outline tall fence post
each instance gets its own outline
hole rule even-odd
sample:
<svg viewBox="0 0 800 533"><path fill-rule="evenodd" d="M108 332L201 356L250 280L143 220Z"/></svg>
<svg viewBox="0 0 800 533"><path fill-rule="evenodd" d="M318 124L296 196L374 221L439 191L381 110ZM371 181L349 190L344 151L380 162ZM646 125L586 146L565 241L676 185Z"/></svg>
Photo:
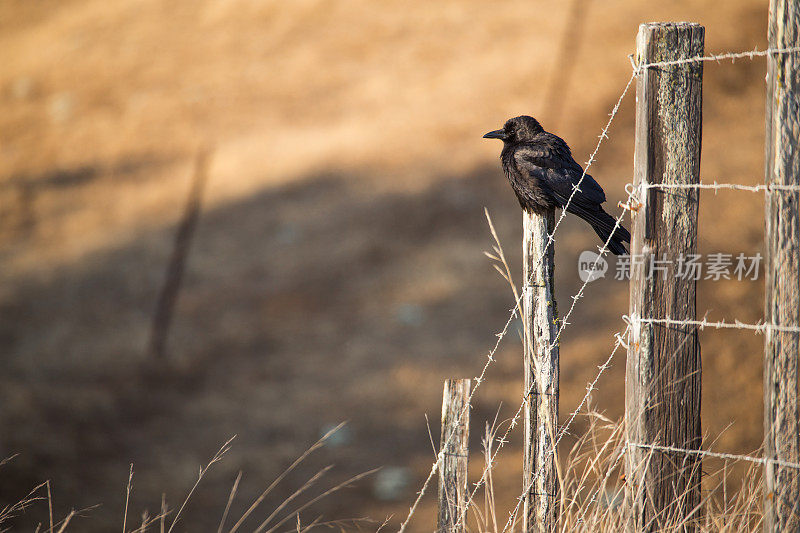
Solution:
<svg viewBox="0 0 800 533"><path fill-rule="evenodd" d="M551 242L548 246L549 235L553 233L555 222L554 210L550 210L541 215L523 211L523 298L525 403L523 484L527 489L523 503L523 532L548 532L558 530L559 487L557 473L558 456L554 447L558 416L559 386L559 357L557 313L554 292L554 248Z"/></svg>
<svg viewBox="0 0 800 533"><path fill-rule="evenodd" d="M466 513L465 508L469 494L467 488L469 421L469 402L471 379L445 380L443 395L440 446L444 447L439 477L438 501L439 505L437 532L442 533L459 533L465 531Z"/></svg>
<svg viewBox="0 0 800 533"><path fill-rule="evenodd" d="M765 201L766 237L765 319L767 324L796 327L800 321L800 219L798 214L799 192L767 191ZM800 348L800 334L766 329L765 341L764 384L764 419L765 431L764 452L767 459L800 462L797 386L798 382L798 352ZM796 54L774 54L767 57L766 156L766 185L800 185L800 57ZM800 531L800 473L796 470L767 462L764 474L765 500L764 531ZM797 1L771 0L768 35L770 49L800 46L800 5Z"/></svg>
<svg viewBox="0 0 800 533"><path fill-rule="evenodd" d="M629 531L653 531L680 524L683 530L694 529L691 523L681 523L700 503L700 460L694 455L656 450L646 445L698 449L701 443L700 403L701 397L701 359L696 326L654 324L646 319L696 320L696 278L684 270L697 248L698 189L651 188L647 185L668 184L695 184L699 182L702 119L702 63L693 63L645 68L639 74L637 86L636 133L634 161L634 184L642 204L632 217L630 312L632 323L626 371L626 498ZM704 27L691 23L649 23L640 26L637 41L637 64L678 60L702 55L704 47Z"/></svg>

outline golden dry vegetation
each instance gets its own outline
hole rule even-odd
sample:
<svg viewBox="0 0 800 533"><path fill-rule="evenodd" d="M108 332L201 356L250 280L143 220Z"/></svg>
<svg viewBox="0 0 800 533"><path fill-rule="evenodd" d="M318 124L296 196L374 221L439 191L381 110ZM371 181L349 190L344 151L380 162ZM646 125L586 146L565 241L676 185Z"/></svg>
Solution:
<svg viewBox="0 0 800 533"><path fill-rule="evenodd" d="M159 510L162 491L174 507L194 482L198 468L234 433L234 448L204 479L181 522L188 532L216 526L237 470L245 471L235 509L240 509L321 434L341 420L349 420L347 436L302 466L268 497L274 508L321 466L334 462L333 481L382 465L411 477L388 496L367 480L318 504L308 518L368 517L398 525L433 459L423 414L437 423L443 379L476 375L514 303L507 287L481 252L492 246L482 209L488 207L514 268L519 269L520 211L498 167L499 146L480 137L512 115L531 113L570 142L578 161L586 161L628 77L638 23L654 20L691 20L705 24L708 53L765 47L767 5L754 0L649 2L584 0L569 19L569 2L518 1L220 0L5 0L0 3L0 299L3 355L0 452L21 454L2 468L0 499L15 502L37 483L51 478L57 513L102 503L75 523L80 531L104 531L121 524L129 462L136 466L131 511ZM705 64L703 180L752 184L763 181L764 60ZM751 452L761 444L761 338L747 332L705 332L703 342L703 427L719 451ZM627 284L607 278L590 285L562 338L562 413L571 412L609 351L627 305ZM195 150L206 143L215 146L208 186L165 361L151 362L145 353L150 321L190 179ZM763 247L763 197L741 191L701 194L700 251L754 254ZM510 334L476 397L472 418L476 455L483 421L511 416L521 398L521 346ZM627 97L590 172L604 185L614 214L632 172L633 93ZM761 282L702 282L697 309L712 319L759 321L763 306ZM563 307L578 287L577 254L597 243L583 223L569 217L558 231L557 296ZM494 473L500 514L512 507L520 488L518 433ZM622 413L624 356L618 356L593 397L593 405L615 419ZM428 497L411 529L430 530L435 502ZM14 525L31 529L46 516L46 507L35 506ZM578 25L575 40L564 52L563 35L569 25ZM579 436L588 424L580 417L572 433Z"/></svg>

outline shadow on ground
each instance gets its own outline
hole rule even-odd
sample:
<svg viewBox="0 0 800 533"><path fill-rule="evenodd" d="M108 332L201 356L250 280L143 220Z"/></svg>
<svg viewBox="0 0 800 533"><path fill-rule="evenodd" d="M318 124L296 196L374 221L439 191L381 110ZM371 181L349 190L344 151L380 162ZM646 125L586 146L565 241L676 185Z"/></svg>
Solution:
<svg viewBox="0 0 800 533"><path fill-rule="evenodd" d="M3 502L15 501L34 485L51 477L58 514L98 504L79 524L81 531L106 530L121 523L129 462L136 468L131 513L159 509L162 490L173 507L179 504L203 464L227 438L238 435L231 453L202 483L183 519L186 530L204 529L219 518L237 470L245 471L234 515L323 432L340 421L350 421L344 437L295 472L266 499L264 510L276 507L320 467L335 462L333 481L379 466L406 468L409 480L387 496L369 480L314 507L328 518L369 516L382 521L389 512L405 509L433 457L423 415L427 412L435 434L443 379L477 374L513 302L510 290L481 252L490 249L491 240L482 207L490 210L516 274L519 270L519 208L497 169L479 169L465 177L446 177L420 193L375 193L367 176L316 175L204 213L198 229L165 360L147 361L145 349L150 319L174 231L168 226L39 278L17 279L3 304L2 343L7 347L2 452L22 454L5 467L0 487ZM576 394L609 346L627 295L611 280L591 286L592 297L573 317L569 338L592 348L564 361L562 390L576 384ZM515 326L492 372L488 395L476 397L472 448L477 451L483 420L492 419L501 400L510 415L518 404L519 352ZM564 306L579 284L575 267L578 250L595 247L594 235L571 217L558 232L575 254L559 253L558 293ZM45 517L39 506L17 524L32 527ZM608 342L596 342L600 331Z"/></svg>

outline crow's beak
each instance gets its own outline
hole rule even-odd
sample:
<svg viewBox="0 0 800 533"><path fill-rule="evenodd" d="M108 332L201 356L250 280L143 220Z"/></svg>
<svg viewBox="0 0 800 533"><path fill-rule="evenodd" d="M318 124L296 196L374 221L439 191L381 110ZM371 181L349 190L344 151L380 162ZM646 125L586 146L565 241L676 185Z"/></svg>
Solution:
<svg viewBox="0 0 800 533"><path fill-rule="evenodd" d="M501 129L493 131L492 131L483 135L483 138L496 139L506 140L506 134L505 130Z"/></svg>

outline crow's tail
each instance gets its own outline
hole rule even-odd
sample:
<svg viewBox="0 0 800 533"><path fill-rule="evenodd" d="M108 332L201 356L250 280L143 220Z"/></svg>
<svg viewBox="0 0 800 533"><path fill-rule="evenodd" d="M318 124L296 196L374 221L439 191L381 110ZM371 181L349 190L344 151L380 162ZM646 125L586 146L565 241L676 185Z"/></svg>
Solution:
<svg viewBox="0 0 800 533"><path fill-rule="evenodd" d="M630 234L627 229L620 225L615 228L616 220L598 205L596 210L591 210L585 207L574 204L569 205L567 211L576 215L588 222L604 244L608 240L608 249L616 255L621 255L629 253L623 243L630 242ZM613 235L610 240L608 239L613 230Z"/></svg>

